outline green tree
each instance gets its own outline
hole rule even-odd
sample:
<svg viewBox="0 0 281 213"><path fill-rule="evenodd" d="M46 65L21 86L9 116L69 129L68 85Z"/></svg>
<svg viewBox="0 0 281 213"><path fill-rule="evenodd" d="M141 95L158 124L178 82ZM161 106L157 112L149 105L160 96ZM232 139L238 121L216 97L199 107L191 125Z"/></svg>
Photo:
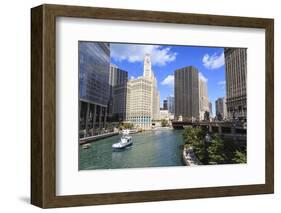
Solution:
<svg viewBox="0 0 281 213"><path fill-rule="evenodd" d="M135 126L131 123L124 123L120 125L120 129L131 129Z"/></svg>
<svg viewBox="0 0 281 213"><path fill-rule="evenodd" d="M204 164L208 164L208 156L206 152L207 151L206 149L206 145L202 139L201 140L197 140L193 141L192 145L194 153L198 160Z"/></svg>
<svg viewBox="0 0 281 213"><path fill-rule="evenodd" d="M237 141L225 141L221 139L218 135L211 135L212 138L210 142L205 142L205 137L208 131L200 127L189 127L184 130L183 135L184 142L186 147L192 147L195 155L200 162L205 165L212 164L218 164L241 163L246 163L246 147L242 144Z"/></svg>
<svg viewBox="0 0 281 213"><path fill-rule="evenodd" d="M166 119L162 119L161 122L161 126L164 127L168 126L168 121Z"/></svg>
<svg viewBox="0 0 281 213"><path fill-rule="evenodd" d="M193 143L197 143L202 140L203 140L205 133L202 128L196 127L190 127L186 128L183 134L183 137L186 144L190 144L192 145Z"/></svg>
<svg viewBox="0 0 281 213"><path fill-rule="evenodd" d="M243 151L236 150L235 153L235 157L234 155L233 162L236 163L246 163L247 161L246 153L242 152Z"/></svg>
<svg viewBox="0 0 281 213"><path fill-rule="evenodd" d="M236 163L234 162L233 162L234 156L235 158L235 152L236 150L240 150L241 148L239 144L239 142L235 141L228 141L224 143L224 153L226 157L225 161L227 162L225 163Z"/></svg>
<svg viewBox="0 0 281 213"><path fill-rule="evenodd" d="M186 128L183 134L183 137L185 144L192 147L194 152L196 156L199 161L203 162L206 160L206 156L204 140L205 132L202 128L198 127L190 127Z"/></svg>
<svg viewBox="0 0 281 213"><path fill-rule="evenodd" d="M207 149L208 153L209 163L213 163L220 164L225 163L226 158L224 150L224 143L222 139L220 137L216 136L215 136L210 144Z"/></svg>

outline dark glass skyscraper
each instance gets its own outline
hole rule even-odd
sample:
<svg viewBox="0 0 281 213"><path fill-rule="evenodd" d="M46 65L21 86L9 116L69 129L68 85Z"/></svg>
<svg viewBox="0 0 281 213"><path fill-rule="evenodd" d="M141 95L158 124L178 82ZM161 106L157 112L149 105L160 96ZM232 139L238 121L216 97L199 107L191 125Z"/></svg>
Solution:
<svg viewBox="0 0 281 213"><path fill-rule="evenodd" d="M128 76L128 72L120 69L116 66L112 64L111 63L110 68L109 84L110 86L110 97L108 107L108 115L110 120L113 121L122 121L126 119L126 104L127 88Z"/></svg>
<svg viewBox="0 0 281 213"><path fill-rule="evenodd" d="M226 105L225 98L223 97L219 98L218 98L215 103L216 105L216 115L217 119L222 120L220 119L225 119L227 116Z"/></svg>
<svg viewBox="0 0 281 213"><path fill-rule="evenodd" d="M212 116L213 115L212 104L213 103L209 102L209 108L210 116Z"/></svg>
<svg viewBox="0 0 281 213"><path fill-rule="evenodd" d="M167 100L163 100L163 110L168 110L168 101Z"/></svg>
<svg viewBox="0 0 281 213"><path fill-rule="evenodd" d="M81 41L78 43L79 47L79 96L80 104L79 102L80 112L80 135L86 136L91 135L98 133L101 129L106 127L107 111L107 107L109 99L109 80L110 58L110 51L108 43L94 42L87 42Z"/></svg>
<svg viewBox="0 0 281 213"><path fill-rule="evenodd" d="M199 116L199 89L198 72L197 68L196 68L192 66L188 66L180 69L175 70L174 74L175 78L175 91L174 89L175 97L175 116L176 120L179 116L182 116L184 120L185 119L198 118Z"/></svg>
<svg viewBox="0 0 281 213"><path fill-rule="evenodd" d="M108 102L109 96L109 80L110 58L110 53L109 44L105 43L89 42L79 42L79 90L80 100L95 103L102 106L106 107Z"/></svg>
<svg viewBox="0 0 281 213"><path fill-rule="evenodd" d="M168 107L167 105L169 113L173 114L173 116L175 112L175 108L174 101L175 101L173 96L168 96L167 99L167 103Z"/></svg>

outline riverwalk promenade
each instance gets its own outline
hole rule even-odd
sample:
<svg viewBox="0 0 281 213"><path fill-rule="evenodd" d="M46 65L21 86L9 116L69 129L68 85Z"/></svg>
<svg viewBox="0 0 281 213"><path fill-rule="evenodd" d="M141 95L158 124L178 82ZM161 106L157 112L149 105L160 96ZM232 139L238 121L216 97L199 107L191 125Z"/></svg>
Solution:
<svg viewBox="0 0 281 213"><path fill-rule="evenodd" d="M123 132L121 131L115 131L113 132L105 133L92 136L81 138L80 137L79 144L82 145L86 143L95 141L106 138L114 136L119 134ZM171 130L174 128L168 127L158 127L153 129L147 130L143 130L146 131L154 131L167 130ZM134 134L142 132L143 131L133 131L128 134Z"/></svg>
<svg viewBox="0 0 281 213"><path fill-rule="evenodd" d="M97 135L86 137L80 139L79 142L80 145L90 142L102 139L116 135L120 134L119 133L118 131L114 131L116 132L111 132Z"/></svg>
<svg viewBox="0 0 281 213"><path fill-rule="evenodd" d="M192 147L187 147L189 148L184 147L183 152L183 160L185 164L185 165L190 166L195 166L200 165L200 163L198 159L196 157L193 151Z"/></svg>

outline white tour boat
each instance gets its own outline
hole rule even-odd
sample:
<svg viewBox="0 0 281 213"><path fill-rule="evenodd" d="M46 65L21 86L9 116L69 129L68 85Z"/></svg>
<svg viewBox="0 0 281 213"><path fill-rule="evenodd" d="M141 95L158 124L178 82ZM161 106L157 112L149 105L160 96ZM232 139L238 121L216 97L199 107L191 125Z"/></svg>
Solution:
<svg viewBox="0 0 281 213"><path fill-rule="evenodd" d="M127 147L132 146L133 142L132 144L132 137L127 135L123 135L118 143L113 144L112 147L114 149L123 149Z"/></svg>
<svg viewBox="0 0 281 213"><path fill-rule="evenodd" d="M122 134L125 135L133 134L138 133L138 130L136 129L124 129L123 131L122 129Z"/></svg>

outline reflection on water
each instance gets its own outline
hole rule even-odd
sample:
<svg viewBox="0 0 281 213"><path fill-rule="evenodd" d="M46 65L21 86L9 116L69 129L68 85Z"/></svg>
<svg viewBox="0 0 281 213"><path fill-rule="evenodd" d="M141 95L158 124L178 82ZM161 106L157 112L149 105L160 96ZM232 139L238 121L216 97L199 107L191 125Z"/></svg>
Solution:
<svg viewBox="0 0 281 213"><path fill-rule="evenodd" d="M79 162L79 170L100 169L132 168L150 167L173 166L181 166L183 165L181 156L182 152L183 139L182 138L182 130L157 130L153 131L148 131L132 135L133 145L121 151L112 151L112 144L116 143L120 139L120 135L115 136L97 141L91 143L91 147L88 149L83 149L80 145Z"/></svg>

